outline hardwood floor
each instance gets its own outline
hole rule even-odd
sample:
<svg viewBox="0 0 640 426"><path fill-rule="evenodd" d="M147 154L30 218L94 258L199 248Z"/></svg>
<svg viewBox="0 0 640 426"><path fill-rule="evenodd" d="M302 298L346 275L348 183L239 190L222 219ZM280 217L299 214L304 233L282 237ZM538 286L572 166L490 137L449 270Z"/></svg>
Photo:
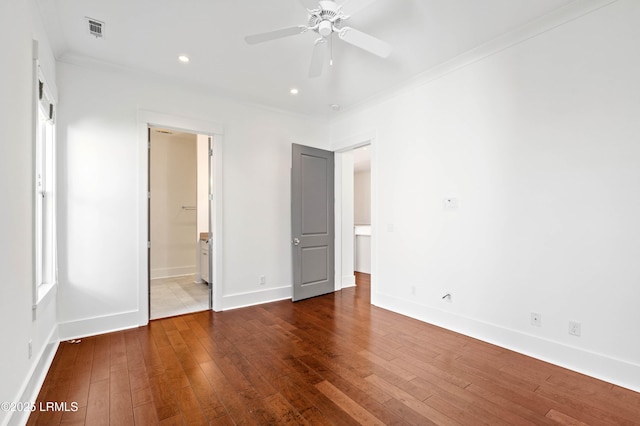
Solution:
<svg viewBox="0 0 640 426"><path fill-rule="evenodd" d="M640 424L640 394L369 305L369 275L357 274L358 287L296 303L285 301L219 313L204 312L153 321L146 327L82 339L80 344L61 343L37 402L77 402L78 411L35 411L27 424L145 425L320 424L399 424L536 425L555 424L623 425Z"/></svg>

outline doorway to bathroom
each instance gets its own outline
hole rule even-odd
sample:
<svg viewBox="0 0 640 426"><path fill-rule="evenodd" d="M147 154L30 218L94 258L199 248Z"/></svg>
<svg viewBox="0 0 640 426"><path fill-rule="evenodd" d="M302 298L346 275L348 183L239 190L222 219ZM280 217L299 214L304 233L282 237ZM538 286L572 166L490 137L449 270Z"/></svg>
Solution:
<svg viewBox="0 0 640 426"><path fill-rule="evenodd" d="M210 189L211 137L159 127L149 127L149 180L149 319L155 319L212 309L210 254L210 208L209 197Z"/></svg>

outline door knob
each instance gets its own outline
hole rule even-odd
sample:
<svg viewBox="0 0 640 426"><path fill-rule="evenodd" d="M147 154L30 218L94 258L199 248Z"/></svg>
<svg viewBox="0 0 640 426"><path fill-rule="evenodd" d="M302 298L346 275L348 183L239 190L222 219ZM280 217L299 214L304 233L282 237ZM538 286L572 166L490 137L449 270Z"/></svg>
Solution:
<svg viewBox="0 0 640 426"><path fill-rule="evenodd" d="M298 246L300 244L300 240L298 238L294 238L293 241L292 241L295 246Z"/></svg>

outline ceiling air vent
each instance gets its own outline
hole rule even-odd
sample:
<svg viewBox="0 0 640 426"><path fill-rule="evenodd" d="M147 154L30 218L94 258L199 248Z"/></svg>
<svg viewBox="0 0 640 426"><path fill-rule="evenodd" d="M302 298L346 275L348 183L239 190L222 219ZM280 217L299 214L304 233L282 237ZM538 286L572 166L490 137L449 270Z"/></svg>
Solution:
<svg viewBox="0 0 640 426"><path fill-rule="evenodd" d="M97 20L92 18L86 17L87 27L88 25L89 34L97 38L104 38L104 22Z"/></svg>

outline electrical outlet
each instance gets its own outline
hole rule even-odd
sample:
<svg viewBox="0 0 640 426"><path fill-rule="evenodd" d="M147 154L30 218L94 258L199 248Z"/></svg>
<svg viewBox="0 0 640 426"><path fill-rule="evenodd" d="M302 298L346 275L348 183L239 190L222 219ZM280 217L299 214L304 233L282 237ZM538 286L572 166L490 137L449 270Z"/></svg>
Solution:
<svg viewBox="0 0 640 426"><path fill-rule="evenodd" d="M541 327L541 314L539 313L531 312L531 325L538 327Z"/></svg>
<svg viewBox="0 0 640 426"><path fill-rule="evenodd" d="M31 359L32 357L32 340L29 340L28 343L28 359Z"/></svg>
<svg viewBox="0 0 640 426"><path fill-rule="evenodd" d="M570 335L579 336L581 335L581 323L574 321L569 321L569 328L568 330Z"/></svg>
<svg viewBox="0 0 640 426"><path fill-rule="evenodd" d="M266 276L262 275L261 275L259 280L259 284L261 285L265 285L266 283Z"/></svg>
<svg viewBox="0 0 640 426"><path fill-rule="evenodd" d="M459 203L457 198L448 197L443 200L444 208L446 210L457 210L459 206Z"/></svg>

